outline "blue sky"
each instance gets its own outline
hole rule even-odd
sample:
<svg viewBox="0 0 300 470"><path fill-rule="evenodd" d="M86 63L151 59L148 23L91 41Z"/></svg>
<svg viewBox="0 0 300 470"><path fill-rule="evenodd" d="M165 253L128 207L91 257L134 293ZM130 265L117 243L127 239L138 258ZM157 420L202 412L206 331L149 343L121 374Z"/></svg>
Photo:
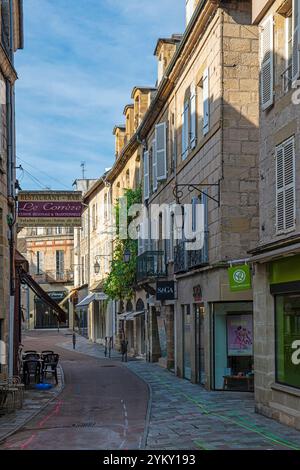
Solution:
<svg viewBox="0 0 300 470"><path fill-rule="evenodd" d="M29 178L28 172L39 181L42 186L54 189L71 189L73 180L81 175L80 162L86 161L87 177L95 178L101 175L106 167L110 167L114 160L114 139L112 132L114 125L123 122L123 107L130 102L131 89L136 85L155 86L157 65L153 53L157 38L181 32L184 28L184 10L185 0L24 0L25 34L25 49L16 54L16 66L19 78L16 89L17 137L17 155L26 172L17 171L23 189L41 189L38 183Z"/></svg>

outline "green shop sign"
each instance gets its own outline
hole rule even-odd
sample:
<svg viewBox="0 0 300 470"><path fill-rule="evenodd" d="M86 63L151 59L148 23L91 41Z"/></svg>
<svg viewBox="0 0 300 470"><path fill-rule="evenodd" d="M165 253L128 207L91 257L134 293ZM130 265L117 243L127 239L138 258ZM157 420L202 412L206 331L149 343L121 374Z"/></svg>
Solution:
<svg viewBox="0 0 300 470"><path fill-rule="evenodd" d="M230 290L234 292L240 291L247 290L251 289L251 277L250 266L248 265L239 265L241 266L236 266L228 268L229 280Z"/></svg>

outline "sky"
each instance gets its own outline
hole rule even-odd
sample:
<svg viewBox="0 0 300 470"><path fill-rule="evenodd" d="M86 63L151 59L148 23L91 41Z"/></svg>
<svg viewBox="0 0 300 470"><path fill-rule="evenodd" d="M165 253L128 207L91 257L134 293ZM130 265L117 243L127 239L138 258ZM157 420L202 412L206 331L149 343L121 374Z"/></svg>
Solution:
<svg viewBox="0 0 300 470"><path fill-rule="evenodd" d="M131 92L134 86L154 86L157 78L157 63L153 53L158 38L183 32L185 20L185 0L24 0L24 49L16 53L15 64L19 79L16 86L17 162L25 171L18 170L17 175L22 189L72 189L73 180L82 176L80 163L85 162L87 178L97 178L114 163L114 145L113 126L124 122L123 110L125 105L131 102Z"/></svg>

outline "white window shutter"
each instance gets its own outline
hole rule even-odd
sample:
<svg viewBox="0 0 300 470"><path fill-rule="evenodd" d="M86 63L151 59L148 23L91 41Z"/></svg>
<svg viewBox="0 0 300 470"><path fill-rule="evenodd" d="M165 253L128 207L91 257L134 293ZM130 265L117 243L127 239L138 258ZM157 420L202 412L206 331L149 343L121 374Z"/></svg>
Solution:
<svg viewBox="0 0 300 470"><path fill-rule="evenodd" d="M293 137L276 148L276 224L277 232L279 232L293 229L295 227L296 219L296 207L295 184L295 141Z"/></svg>
<svg viewBox="0 0 300 470"><path fill-rule="evenodd" d="M268 108L273 104L274 98L274 53L273 49L274 37L274 32L273 17L271 14L265 21L262 25L262 30L260 36L260 59L261 66L260 77L261 99L261 104L262 110L266 110Z"/></svg>
<svg viewBox="0 0 300 470"><path fill-rule="evenodd" d="M167 127L165 122L155 125L155 131L156 139L155 137L156 145L156 162L157 182L166 179L167 175L167 144L166 131Z"/></svg>
<svg viewBox="0 0 300 470"><path fill-rule="evenodd" d="M300 70L300 60L299 56L300 52L299 48L300 40L300 0L293 0L293 5L292 9L293 15L293 41L292 64L292 78L293 82L299 78Z"/></svg>
<svg viewBox="0 0 300 470"><path fill-rule="evenodd" d="M158 186L157 177L157 157L156 146L156 142L157 141L153 140L152 145L152 169L153 187L153 191L156 191Z"/></svg>
<svg viewBox="0 0 300 470"><path fill-rule="evenodd" d="M209 115L210 111L209 98L209 68L204 69L203 80L203 134L206 135L209 131Z"/></svg>
<svg viewBox="0 0 300 470"><path fill-rule="evenodd" d="M186 24L188 24L192 17L194 12L194 6L195 0L186 0Z"/></svg>
<svg viewBox="0 0 300 470"><path fill-rule="evenodd" d="M144 151L144 193L144 200L150 199L149 198L150 194L149 181L149 153L148 151Z"/></svg>
<svg viewBox="0 0 300 470"><path fill-rule="evenodd" d="M190 125L190 145L191 149L195 148L196 144L196 126L197 122L196 109L196 87L194 82L191 86L190 110L190 118L191 116Z"/></svg>
<svg viewBox="0 0 300 470"><path fill-rule="evenodd" d="M184 105L182 116L182 150L181 155L183 160L186 158L188 150L188 123L189 106L189 102L187 100Z"/></svg>

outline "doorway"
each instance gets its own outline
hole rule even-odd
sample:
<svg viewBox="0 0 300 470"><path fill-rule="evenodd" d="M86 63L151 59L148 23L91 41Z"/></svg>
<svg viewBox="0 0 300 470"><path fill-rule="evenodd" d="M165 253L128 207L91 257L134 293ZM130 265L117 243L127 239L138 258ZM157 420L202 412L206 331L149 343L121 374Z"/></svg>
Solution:
<svg viewBox="0 0 300 470"><path fill-rule="evenodd" d="M198 304L194 304L195 322L195 359L196 372L195 376L196 382L204 386L206 383L205 360L205 346L204 341L205 337L204 332L204 322L205 312L203 302Z"/></svg>

